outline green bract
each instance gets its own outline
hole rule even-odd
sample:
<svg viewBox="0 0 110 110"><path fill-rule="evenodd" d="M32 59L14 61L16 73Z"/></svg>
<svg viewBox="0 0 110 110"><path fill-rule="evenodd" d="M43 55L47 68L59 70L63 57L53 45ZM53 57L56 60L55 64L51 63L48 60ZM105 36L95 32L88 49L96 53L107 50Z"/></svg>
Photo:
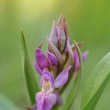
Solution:
<svg viewBox="0 0 110 110"><path fill-rule="evenodd" d="M75 46L79 57L80 67L80 69L76 77L73 85L71 90L70 91L69 96L68 94L67 99L63 107L62 106L62 110L69 110L69 109L71 106L74 100L77 93L77 91L80 83L82 68L82 59L81 52L76 42L74 41Z"/></svg>

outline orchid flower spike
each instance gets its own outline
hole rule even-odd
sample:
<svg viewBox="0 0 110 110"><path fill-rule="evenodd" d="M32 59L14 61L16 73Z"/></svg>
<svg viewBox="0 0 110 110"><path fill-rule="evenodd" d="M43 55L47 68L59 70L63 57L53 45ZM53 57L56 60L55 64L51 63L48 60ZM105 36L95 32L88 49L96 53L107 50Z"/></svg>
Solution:
<svg viewBox="0 0 110 110"><path fill-rule="evenodd" d="M76 46L73 44L71 44L71 41L69 36L68 27L65 17L62 14L56 23L55 20L53 23L52 30L50 34L49 39L47 36L48 43L48 47L47 56L45 55L41 49L41 48L43 41L40 44L36 50L35 54L36 62L34 62L34 64L35 68L41 77L40 83L41 89L41 91L37 92L35 97L36 103L30 108L27 110L51 110L53 106L57 103L61 106L63 105L63 101L60 95L66 88L71 80L74 73L79 71L80 67L80 64L78 54L76 50ZM87 57L88 53L88 51L82 53L82 57L83 63ZM80 48L84 43L82 41L81 43L77 43L77 44ZM58 88L60 89L57 89Z"/></svg>

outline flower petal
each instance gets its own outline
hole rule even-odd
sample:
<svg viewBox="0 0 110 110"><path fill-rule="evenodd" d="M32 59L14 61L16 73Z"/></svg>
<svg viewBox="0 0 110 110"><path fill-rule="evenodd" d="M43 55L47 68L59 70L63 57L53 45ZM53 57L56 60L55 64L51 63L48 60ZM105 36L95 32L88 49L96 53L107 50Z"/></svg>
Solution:
<svg viewBox="0 0 110 110"><path fill-rule="evenodd" d="M87 51L83 53L82 52L82 57L83 63L86 59L88 54L88 51Z"/></svg>
<svg viewBox="0 0 110 110"><path fill-rule="evenodd" d="M43 71L42 70L36 62L34 62L34 66L39 74L42 76L43 75Z"/></svg>
<svg viewBox="0 0 110 110"><path fill-rule="evenodd" d="M77 51L75 49L73 55L74 53L74 72L77 72L79 70L80 66L78 55ZM82 54L82 61L84 62L85 61L88 54L88 51L87 51L83 53Z"/></svg>
<svg viewBox="0 0 110 110"><path fill-rule="evenodd" d="M43 76L41 78L40 85L43 86L43 83L44 79L48 79L50 81L52 89L53 87L54 89L54 78L52 74L48 71L47 70L43 70Z"/></svg>
<svg viewBox="0 0 110 110"><path fill-rule="evenodd" d="M48 60L45 55L41 50L42 49L37 48L36 51L36 60L41 69L47 68L48 66Z"/></svg>
<svg viewBox="0 0 110 110"><path fill-rule="evenodd" d="M57 98L57 102L59 106L62 106L63 105L63 101L60 95L56 89L54 89L53 93L56 94Z"/></svg>
<svg viewBox="0 0 110 110"><path fill-rule="evenodd" d="M39 92L36 94L36 98L37 106L38 110L50 110L56 103L57 98L55 94L53 93L43 92Z"/></svg>
<svg viewBox="0 0 110 110"><path fill-rule="evenodd" d="M50 65L55 66L58 64L58 61L56 57L53 53L49 52L47 52L48 54L48 60Z"/></svg>
<svg viewBox="0 0 110 110"><path fill-rule="evenodd" d="M68 72L71 67L71 64L70 66L63 70L58 76L55 80L54 84L56 89L57 88L58 88L64 85L68 79Z"/></svg>

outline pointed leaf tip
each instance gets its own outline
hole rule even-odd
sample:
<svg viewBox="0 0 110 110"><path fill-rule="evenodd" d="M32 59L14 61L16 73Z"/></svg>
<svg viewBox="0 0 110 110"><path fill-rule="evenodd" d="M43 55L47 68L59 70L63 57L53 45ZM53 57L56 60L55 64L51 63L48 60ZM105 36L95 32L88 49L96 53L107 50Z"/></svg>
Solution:
<svg viewBox="0 0 110 110"><path fill-rule="evenodd" d="M20 30L21 36L19 36L24 38L23 29L21 28Z"/></svg>

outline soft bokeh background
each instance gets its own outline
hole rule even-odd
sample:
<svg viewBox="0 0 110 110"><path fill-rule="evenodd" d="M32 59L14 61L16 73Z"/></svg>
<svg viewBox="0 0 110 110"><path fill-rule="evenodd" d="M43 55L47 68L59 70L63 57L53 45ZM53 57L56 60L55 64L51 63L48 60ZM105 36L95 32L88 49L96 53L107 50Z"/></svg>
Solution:
<svg viewBox="0 0 110 110"><path fill-rule="evenodd" d="M0 93L4 94L8 98L19 107L24 110L24 105L30 105L29 102L24 79L21 60L20 45L20 38L19 40L20 32L20 28L23 28L30 57L32 64L35 59L34 57L35 53L35 49L39 44L42 38L49 35L51 30L53 20L57 20L61 13L65 16L68 23L70 36L72 40L73 39L79 42L84 41L85 43L81 49L82 51L89 50L89 55L84 65L80 88L78 93L74 104L72 109L79 110L81 98L82 93L87 80L91 72L95 66L104 55L110 51L110 0L89 0L91 1L85 0L42 0L0 0ZM101 97L95 110L109 110L110 106L110 84L109 82ZM45 42L43 45L43 50L46 51L47 47L47 42L45 38Z"/></svg>

